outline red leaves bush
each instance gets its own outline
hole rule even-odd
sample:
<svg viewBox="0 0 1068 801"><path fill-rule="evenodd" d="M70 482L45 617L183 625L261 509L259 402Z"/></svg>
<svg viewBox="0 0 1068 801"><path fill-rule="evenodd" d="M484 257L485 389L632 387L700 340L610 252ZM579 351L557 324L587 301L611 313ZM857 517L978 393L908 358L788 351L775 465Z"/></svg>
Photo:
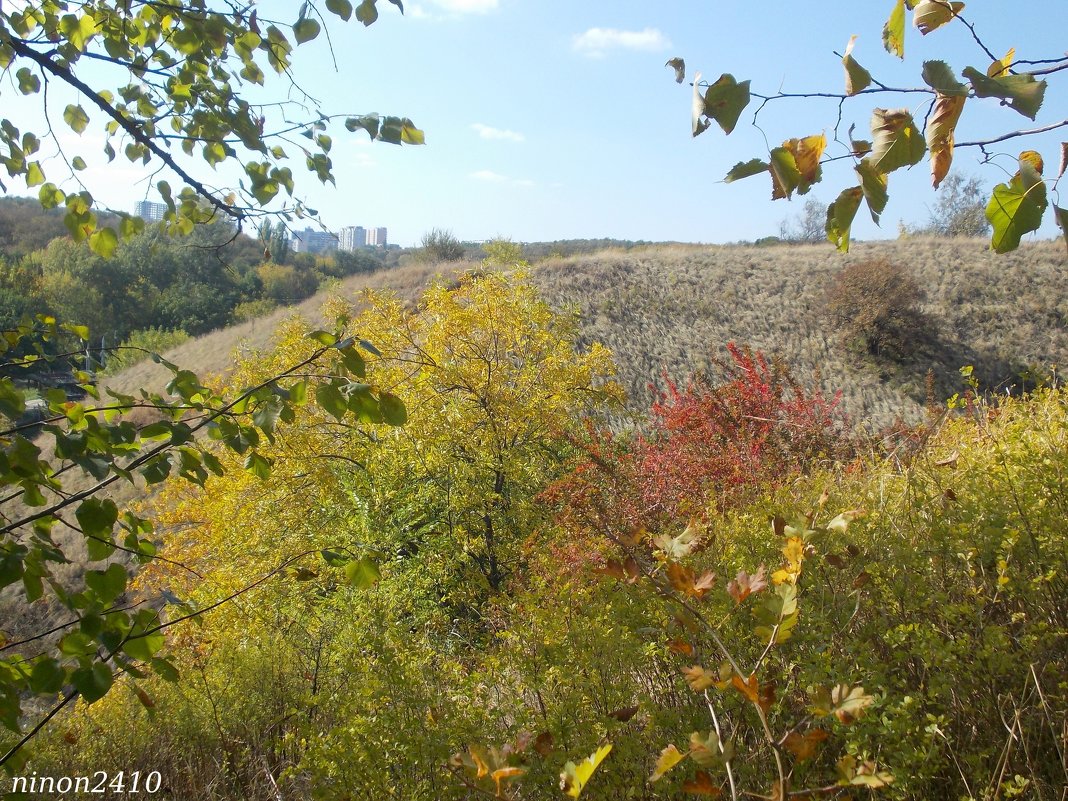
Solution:
<svg viewBox="0 0 1068 801"><path fill-rule="evenodd" d="M839 395L829 399L818 390L805 390L781 363L769 361L763 353L728 344L728 359L715 364L724 379L715 384L706 374L693 377L684 389L669 381L651 408L648 433L624 444L605 432L593 431L585 446L586 458L571 474L547 493L560 503L565 524L619 536L704 514L712 503L723 509L740 503L755 490L778 486L816 463L848 457L851 448L843 430L845 419L838 409Z"/></svg>

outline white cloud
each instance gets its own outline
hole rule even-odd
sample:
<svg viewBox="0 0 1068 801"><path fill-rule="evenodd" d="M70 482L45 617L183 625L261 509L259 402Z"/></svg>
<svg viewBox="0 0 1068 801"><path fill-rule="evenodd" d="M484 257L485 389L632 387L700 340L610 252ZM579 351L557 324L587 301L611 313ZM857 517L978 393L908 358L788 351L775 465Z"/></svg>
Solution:
<svg viewBox="0 0 1068 801"><path fill-rule="evenodd" d="M528 179L514 179L508 176L497 173L490 170L481 170L470 173L470 178L488 183L513 186L527 188L535 186L535 182Z"/></svg>
<svg viewBox="0 0 1068 801"><path fill-rule="evenodd" d="M646 28L640 31L629 31L605 28L591 28L573 38L573 49L590 57L603 57L612 49L622 49L655 52L665 50L671 47L671 42L662 32L654 28Z"/></svg>
<svg viewBox="0 0 1068 801"><path fill-rule="evenodd" d="M428 0L433 6L450 15L455 15L475 13L484 13L496 10L499 6L499 0ZM412 17L417 19L438 20L446 17L433 14L425 8L423 3L409 3L406 8L407 13Z"/></svg>
<svg viewBox="0 0 1068 801"><path fill-rule="evenodd" d="M470 174L470 177L481 181L495 183L502 183L508 180L507 176L502 175L489 170L479 170Z"/></svg>
<svg viewBox="0 0 1068 801"><path fill-rule="evenodd" d="M475 123L470 126L482 139L493 140L499 140L517 142L523 142L526 138L520 133L505 129L499 129L480 123Z"/></svg>

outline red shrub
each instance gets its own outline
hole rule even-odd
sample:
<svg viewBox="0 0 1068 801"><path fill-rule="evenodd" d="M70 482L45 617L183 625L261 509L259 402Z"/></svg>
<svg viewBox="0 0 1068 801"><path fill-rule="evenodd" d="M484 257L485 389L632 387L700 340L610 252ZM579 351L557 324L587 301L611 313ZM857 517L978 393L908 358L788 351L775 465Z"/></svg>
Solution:
<svg viewBox="0 0 1068 801"><path fill-rule="evenodd" d="M728 344L729 360L717 365L726 380L715 384L706 376L693 377L684 390L669 381L652 407L649 432L626 447L604 432L592 432L586 447L587 459L547 494L560 504L564 525L586 529L612 529L615 535L702 515L713 501L722 508L740 502L749 490L779 485L819 460L834 460L848 455L849 446L842 434L844 419L838 409L839 396L829 400L818 391L805 391L781 364L769 362L763 354Z"/></svg>

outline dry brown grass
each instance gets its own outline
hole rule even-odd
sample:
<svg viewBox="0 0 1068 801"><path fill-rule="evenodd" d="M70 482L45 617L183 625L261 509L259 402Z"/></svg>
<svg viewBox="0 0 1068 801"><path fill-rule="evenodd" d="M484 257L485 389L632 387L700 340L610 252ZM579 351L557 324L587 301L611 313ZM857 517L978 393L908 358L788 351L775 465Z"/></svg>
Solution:
<svg viewBox="0 0 1068 801"><path fill-rule="evenodd" d="M651 397L647 384L660 381L663 369L675 380L708 366L711 354L721 354L725 343L733 340L782 355L799 377L814 377L826 392L842 389L846 409L854 418L882 426L899 416L914 420L922 414L927 369L936 373L936 393L947 395L961 386L957 368L972 363L984 382L995 385L1025 366L1063 364L1068 356L1068 296L1063 287L1067 259L1062 242L1032 244L1004 257L991 253L983 240L914 238L904 240L856 244L846 257L836 253L829 245L731 246L663 246L546 261L533 274L550 302L580 312L586 341L600 340L614 351L621 379L636 408L646 407ZM901 364L859 360L844 347L824 314L826 285L845 264L880 258L910 267L927 298L920 308L935 321L918 354Z"/></svg>

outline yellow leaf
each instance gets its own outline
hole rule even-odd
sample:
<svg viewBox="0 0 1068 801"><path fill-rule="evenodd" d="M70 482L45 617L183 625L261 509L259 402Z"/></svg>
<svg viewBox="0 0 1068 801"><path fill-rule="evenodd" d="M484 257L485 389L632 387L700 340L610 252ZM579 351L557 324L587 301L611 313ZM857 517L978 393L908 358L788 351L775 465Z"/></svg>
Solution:
<svg viewBox="0 0 1068 801"><path fill-rule="evenodd" d="M688 684L696 692L700 692L717 684L716 677L700 665L695 665L682 670Z"/></svg>
<svg viewBox="0 0 1068 801"><path fill-rule="evenodd" d="M987 76L993 78L1005 77L1009 75L1009 68L1015 59L1015 48L1011 48L1003 58L995 61L988 67Z"/></svg>
<svg viewBox="0 0 1068 801"><path fill-rule="evenodd" d="M599 765L610 752L612 748L612 744L606 744L577 765L570 761L566 763L561 774L560 788L569 796L577 799L593 773Z"/></svg>
<svg viewBox="0 0 1068 801"><path fill-rule="evenodd" d="M664 775L685 758L688 755L679 752L674 744L670 744L663 749L656 763L655 768L649 779L650 782L656 782Z"/></svg>
<svg viewBox="0 0 1068 801"><path fill-rule="evenodd" d="M1044 169L1044 162L1041 155L1036 151L1029 150L1021 152L1019 158L1020 162L1029 164L1040 176Z"/></svg>

